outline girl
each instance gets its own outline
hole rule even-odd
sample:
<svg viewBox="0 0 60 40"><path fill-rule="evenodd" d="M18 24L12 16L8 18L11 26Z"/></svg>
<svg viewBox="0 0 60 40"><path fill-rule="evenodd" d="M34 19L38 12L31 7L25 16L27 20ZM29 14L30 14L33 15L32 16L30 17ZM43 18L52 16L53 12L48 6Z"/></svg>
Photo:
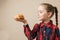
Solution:
<svg viewBox="0 0 60 40"><path fill-rule="evenodd" d="M58 12L57 8L51 5L51 4L45 3L44 3L40 4L40 6L38 8L38 13L39 11L38 15L38 19L41 21L43 21L39 24L36 23L34 26L33 30L30 30L27 20L23 19L20 19L20 17L16 17L15 19L16 21L20 21L20 22L24 23L24 32L26 36L28 39L29 40L34 40L32 39L36 38L36 40L60 40L60 35L58 27ZM50 21L51 18L54 14L55 12L56 24L55 26L52 21L51 19Z"/></svg>

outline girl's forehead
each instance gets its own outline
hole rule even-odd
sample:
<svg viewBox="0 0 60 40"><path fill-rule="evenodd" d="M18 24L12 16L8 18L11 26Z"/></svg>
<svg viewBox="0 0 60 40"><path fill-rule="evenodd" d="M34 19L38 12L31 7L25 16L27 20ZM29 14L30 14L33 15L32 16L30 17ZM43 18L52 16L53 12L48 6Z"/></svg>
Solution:
<svg viewBox="0 0 60 40"><path fill-rule="evenodd" d="M38 10L46 10L46 5L40 5L38 8Z"/></svg>

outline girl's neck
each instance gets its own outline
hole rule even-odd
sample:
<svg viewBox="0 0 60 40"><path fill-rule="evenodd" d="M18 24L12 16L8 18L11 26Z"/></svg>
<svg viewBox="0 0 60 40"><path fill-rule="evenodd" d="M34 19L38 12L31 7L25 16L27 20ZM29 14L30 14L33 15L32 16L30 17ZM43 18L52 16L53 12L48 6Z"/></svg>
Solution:
<svg viewBox="0 0 60 40"><path fill-rule="evenodd" d="M49 18L48 20L44 20L44 23L47 24L50 20Z"/></svg>

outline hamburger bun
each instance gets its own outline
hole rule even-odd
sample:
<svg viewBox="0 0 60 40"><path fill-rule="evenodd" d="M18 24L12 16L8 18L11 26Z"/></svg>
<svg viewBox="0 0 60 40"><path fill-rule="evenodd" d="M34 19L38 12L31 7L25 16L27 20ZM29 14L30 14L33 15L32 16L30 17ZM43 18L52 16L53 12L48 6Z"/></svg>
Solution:
<svg viewBox="0 0 60 40"><path fill-rule="evenodd" d="M22 14L17 14L15 17L15 19L19 19L24 20L24 15Z"/></svg>

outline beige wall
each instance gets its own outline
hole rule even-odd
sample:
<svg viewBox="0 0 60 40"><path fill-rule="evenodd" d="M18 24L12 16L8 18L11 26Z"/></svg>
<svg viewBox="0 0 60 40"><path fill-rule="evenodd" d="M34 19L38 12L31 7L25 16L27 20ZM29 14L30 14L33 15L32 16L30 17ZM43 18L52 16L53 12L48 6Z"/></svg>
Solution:
<svg viewBox="0 0 60 40"><path fill-rule="evenodd" d="M24 34L23 26L22 26L23 24L19 22L17 22L14 20L14 16L19 13L23 13L25 16L29 24L31 29L32 29L34 25L37 22L37 9L40 3L46 2L58 7L57 8L58 8L59 12L60 13L60 0L0 0L0 32L1 32L1 34L0 34L1 36L6 36L7 35L7 37L4 37L2 38L0 37L1 39L0 40L5 40L3 38L5 38L6 40L27 40L27 39ZM60 26L60 14L58 15L59 16L59 26ZM55 20L54 17L52 19L54 21L55 24ZM3 32L2 30L4 30ZM7 39L8 37L9 39ZM3 34L2 33L3 33ZM2 35L1 34L2 34ZM4 35L3 34L4 34Z"/></svg>

